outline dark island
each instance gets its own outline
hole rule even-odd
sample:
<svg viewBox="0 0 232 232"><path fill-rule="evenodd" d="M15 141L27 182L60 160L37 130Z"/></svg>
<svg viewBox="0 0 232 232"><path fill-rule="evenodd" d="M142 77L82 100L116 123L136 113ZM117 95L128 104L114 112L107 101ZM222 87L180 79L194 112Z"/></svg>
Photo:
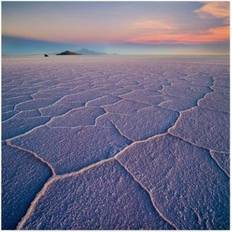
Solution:
<svg viewBox="0 0 232 232"><path fill-rule="evenodd" d="M77 51L78 52L84 55L106 55L106 53L96 51L87 49L85 48L83 48Z"/></svg>
<svg viewBox="0 0 232 232"><path fill-rule="evenodd" d="M68 50L57 54L55 55L83 55L80 53L69 51Z"/></svg>

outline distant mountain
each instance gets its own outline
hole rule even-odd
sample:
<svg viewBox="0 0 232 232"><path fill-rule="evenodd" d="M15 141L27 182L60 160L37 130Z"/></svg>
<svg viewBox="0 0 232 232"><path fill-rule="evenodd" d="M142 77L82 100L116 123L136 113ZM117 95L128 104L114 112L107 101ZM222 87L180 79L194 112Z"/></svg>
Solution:
<svg viewBox="0 0 232 232"><path fill-rule="evenodd" d="M84 48L83 48L79 50L78 49L78 53L80 53L84 55L106 55L106 53L100 52L95 51Z"/></svg>
<svg viewBox="0 0 232 232"><path fill-rule="evenodd" d="M69 51L68 50L57 54L55 55L82 55L82 53L80 53Z"/></svg>
<svg viewBox="0 0 232 232"><path fill-rule="evenodd" d="M91 50L84 48L81 49L76 52L69 51L67 50L63 52L56 54L57 55L106 55L106 53L99 52Z"/></svg>

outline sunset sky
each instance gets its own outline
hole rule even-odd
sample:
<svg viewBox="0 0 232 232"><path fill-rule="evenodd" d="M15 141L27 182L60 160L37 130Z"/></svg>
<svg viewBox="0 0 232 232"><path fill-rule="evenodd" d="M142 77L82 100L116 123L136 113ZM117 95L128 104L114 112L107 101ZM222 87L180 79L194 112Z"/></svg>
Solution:
<svg viewBox="0 0 232 232"><path fill-rule="evenodd" d="M25 53L36 53L43 52L44 49L49 52L64 48L76 50L83 47L109 53L128 54L229 54L229 2L2 2L2 16L3 54L13 54L19 53L24 49Z"/></svg>

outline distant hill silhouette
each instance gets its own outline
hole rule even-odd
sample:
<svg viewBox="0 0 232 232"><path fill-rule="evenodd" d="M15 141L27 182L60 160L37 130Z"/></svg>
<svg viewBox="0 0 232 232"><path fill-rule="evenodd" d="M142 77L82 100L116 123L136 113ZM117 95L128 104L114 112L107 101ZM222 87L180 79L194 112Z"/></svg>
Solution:
<svg viewBox="0 0 232 232"><path fill-rule="evenodd" d="M107 55L106 53L100 52L95 51L84 48L81 49L76 52L67 50L63 52L56 54L57 55Z"/></svg>
<svg viewBox="0 0 232 232"><path fill-rule="evenodd" d="M84 55L106 55L106 53L100 52L95 51L84 48L83 48L79 50L78 49L78 53L80 53Z"/></svg>
<svg viewBox="0 0 232 232"><path fill-rule="evenodd" d="M57 54L55 55L83 55L80 53L69 51L68 50Z"/></svg>

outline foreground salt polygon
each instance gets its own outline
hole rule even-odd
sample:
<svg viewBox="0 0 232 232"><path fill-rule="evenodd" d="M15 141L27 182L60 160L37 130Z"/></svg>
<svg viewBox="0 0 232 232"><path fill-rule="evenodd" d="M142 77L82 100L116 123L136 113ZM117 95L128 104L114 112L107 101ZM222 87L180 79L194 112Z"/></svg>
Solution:
<svg viewBox="0 0 232 232"><path fill-rule="evenodd" d="M7 59L3 61L2 100L3 180L2 211L3 229L51 229L229 229L229 67L225 62L211 61L187 62L173 58L161 59L153 57L85 56L83 57L51 57L47 59L37 58Z"/></svg>

